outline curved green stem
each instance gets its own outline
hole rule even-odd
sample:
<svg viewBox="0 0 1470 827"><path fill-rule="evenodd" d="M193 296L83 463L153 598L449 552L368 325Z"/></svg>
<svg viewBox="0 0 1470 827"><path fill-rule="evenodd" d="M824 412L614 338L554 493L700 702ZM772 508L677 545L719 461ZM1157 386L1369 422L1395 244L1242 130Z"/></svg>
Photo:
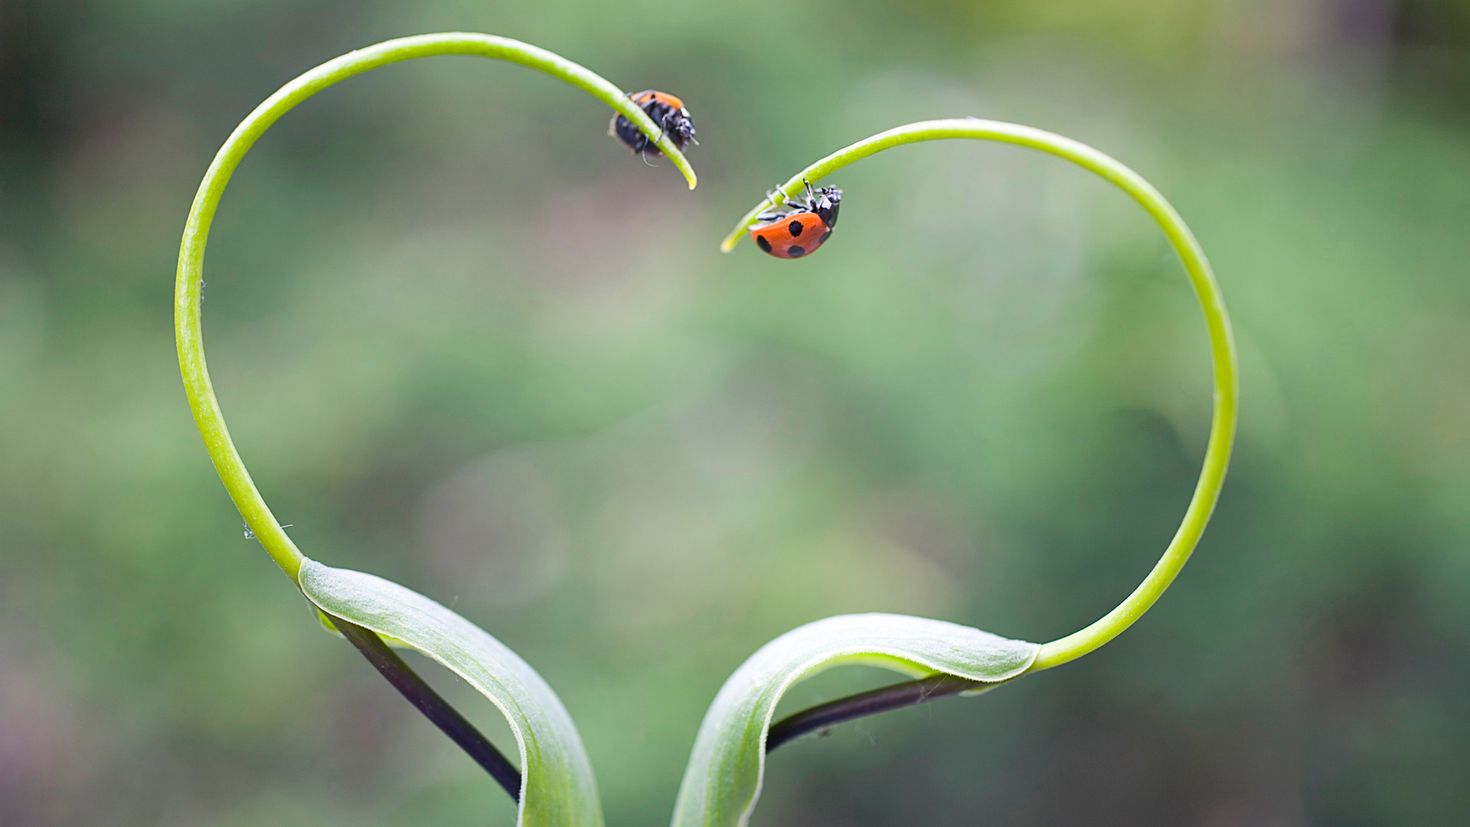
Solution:
<svg viewBox="0 0 1470 827"><path fill-rule="evenodd" d="M687 160L658 127L623 91L588 69L548 51L511 39L476 33L440 33L398 38L348 53L313 68L281 87L243 120L216 154L196 193L182 239L175 289L175 329L179 361L187 396L208 451L225 486L249 528L278 565L295 581L305 558L265 504L230 437L207 370L201 331L201 300L204 255L209 229L228 181L252 145L283 115L315 94L350 77L396 62L442 55L468 55L501 60L539 70L587 92L633 122L655 142L694 189L697 179Z"/></svg>
<svg viewBox="0 0 1470 827"><path fill-rule="evenodd" d="M1034 149L1066 159L1119 187L1147 211L1160 226L1183 265L1199 301L1208 333L1214 373L1214 401L1213 420L1199 480L1178 530L1157 563L1139 585L1116 608L1083 629L1043 645L1030 672L1053 668L1088 654L1122 633L1152 606L1177 576L1199 541L1217 501L1229 461L1238 415L1238 372L1233 339L1223 299L1203 250L1178 213L1151 184L1120 162L1080 142L1045 131L1009 123L968 118L925 121L885 131L833 153L800 171L779 188L785 194L796 195L804 180L815 182L852 163L898 145L938 140L961 139L995 141ZM761 213L774 205L765 199L744 216L722 243L722 251L730 252Z"/></svg>

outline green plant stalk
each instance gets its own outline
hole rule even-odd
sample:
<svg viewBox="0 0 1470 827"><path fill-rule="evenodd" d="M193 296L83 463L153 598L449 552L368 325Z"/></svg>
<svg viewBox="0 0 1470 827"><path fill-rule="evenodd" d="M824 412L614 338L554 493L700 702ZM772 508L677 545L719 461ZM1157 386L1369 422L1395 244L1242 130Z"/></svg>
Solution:
<svg viewBox="0 0 1470 827"><path fill-rule="evenodd" d="M282 116L315 94L346 79L386 65L414 59L446 55L478 56L514 63L551 75L591 94L628 119L653 140L685 178L691 190L698 181L686 158L625 92L588 69L548 51L511 39L476 33L440 33L394 39L345 54L303 73L266 99L239 124L214 157L196 193L182 238L175 289L175 330L179 362L188 400L209 454L229 494L251 531L279 567L296 582L305 558L267 506L232 441L209 376L202 339L201 303L204 256L209 230L227 183L253 144Z"/></svg>
<svg viewBox="0 0 1470 827"><path fill-rule="evenodd" d="M1222 296L1204 252L1179 214L1149 182L1119 161L1083 143L1042 130L1004 122L967 118L918 122L882 132L830 154L797 173L778 189L792 196L802 191L804 181L816 182L857 161L896 146L937 140L964 139L1000 142L1037 150L1068 160L1119 187L1147 211L1163 231L1183 265L1201 306L1209 339L1214 378L1213 418L1200 476L1180 526L1157 563L1133 592L1107 614L1080 630L1043 645L1028 673L1063 665L1098 649L1127 629L1151 608L1180 572L1197 545L1216 505L1230 459L1238 415L1238 369L1232 332ZM768 198L747 213L720 245L723 252L732 250L760 214L774 206Z"/></svg>

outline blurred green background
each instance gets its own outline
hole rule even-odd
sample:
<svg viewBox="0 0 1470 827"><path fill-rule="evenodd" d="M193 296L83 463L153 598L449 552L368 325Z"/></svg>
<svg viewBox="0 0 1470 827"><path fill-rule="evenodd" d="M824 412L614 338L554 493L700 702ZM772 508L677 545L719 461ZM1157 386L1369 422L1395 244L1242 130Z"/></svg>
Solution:
<svg viewBox="0 0 1470 827"><path fill-rule="evenodd" d="M223 202L207 259L206 331L214 378L240 448L267 499L309 556L391 577L451 605L520 651L559 690L587 739L612 825L664 824L701 714L726 676L760 644L795 625L834 613L880 609L943 618L1040 641L1073 631L1113 606L1151 566L1182 515L1202 455L1210 395L1203 328L1186 281L1159 233L1126 197L1057 159L964 142L902 149L844 172L843 228L819 256L793 263L714 246L764 190L829 150L901 122L961 114L1015 120L1083 139L1137 168L1173 200L1211 254L1236 324L1244 371L1239 449L1215 524L1174 589L1140 625L1095 656L976 700L951 700L845 726L774 754L757 825L1463 824L1470 813L1470 518L1470 227L1470 8L1431 0L1003 2L810 0L798 4L534 3L4 2L0 19L0 823L22 825L511 824L511 803L343 644L319 632L299 597L243 531L188 416L174 357L170 299L179 234L199 176L234 124L283 81L336 54L396 35L461 28L515 36L567 55L630 90L657 86L685 97L699 125L695 194L664 161L648 168L606 136L603 105L546 77L492 61L448 57L396 66L338 86L288 116L252 151ZM783 711L893 678L860 670L828 674L800 688ZM506 732L485 704L447 685L503 744Z"/></svg>

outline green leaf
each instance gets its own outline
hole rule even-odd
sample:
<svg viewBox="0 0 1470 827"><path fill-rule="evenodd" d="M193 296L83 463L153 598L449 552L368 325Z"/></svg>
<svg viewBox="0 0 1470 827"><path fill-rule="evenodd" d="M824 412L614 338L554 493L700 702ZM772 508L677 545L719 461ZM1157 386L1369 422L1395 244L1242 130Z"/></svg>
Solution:
<svg viewBox="0 0 1470 827"><path fill-rule="evenodd" d="M520 657L488 633L436 602L388 580L365 573L326 566L308 559L300 570L300 586L306 597L322 611L399 640L440 663L481 692L505 716L518 745L522 778L518 824L524 827L599 827L603 821L595 780L585 749L566 709L546 682Z"/></svg>
<svg viewBox="0 0 1470 827"><path fill-rule="evenodd" d="M989 683L1011 679L1026 671L1035 659L1039 646L947 622L892 614L859 614L833 617L807 624L771 641L754 654L725 683L703 720L676 802L673 827L743 827L747 824L762 787L766 737L779 701L793 685L835 665L874 665L916 677L944 673Z"/></svg>

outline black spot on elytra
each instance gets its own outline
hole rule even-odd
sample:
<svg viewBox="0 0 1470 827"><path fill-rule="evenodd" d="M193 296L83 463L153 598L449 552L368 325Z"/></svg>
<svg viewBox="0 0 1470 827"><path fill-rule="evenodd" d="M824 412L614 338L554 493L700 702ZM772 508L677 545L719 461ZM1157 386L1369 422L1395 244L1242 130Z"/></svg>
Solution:
<svg viewBox="0 0 1470 827"><path fill-rule="evenodd" d="M766 238L762 236L757 236L756 241L759 247L764 251L768 253L772 252L772 246Z"/></svg>
<svg viewBox="0 0 1470 827"><path fill-rule="evenodd" d="M797 245L793 245L787 249L787 255L791 258L798 258L804 255L806 251L802 246Z"/></svg>
<svg viewBox="0 0 1470 827"><path fill-rule="evenodd" d="M794 237L800 236L802 233L804 228L799 220L792 220L787 227L789 233Z"/></svg>

